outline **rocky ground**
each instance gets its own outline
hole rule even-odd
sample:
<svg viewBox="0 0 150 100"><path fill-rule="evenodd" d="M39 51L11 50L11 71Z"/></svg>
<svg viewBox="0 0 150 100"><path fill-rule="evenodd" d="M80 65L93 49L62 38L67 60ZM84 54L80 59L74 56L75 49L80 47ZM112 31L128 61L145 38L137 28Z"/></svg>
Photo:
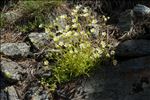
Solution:
<svg viewBox="0 0 150 100"><path fill-rule="evenodd" d="M118 62L116 66L110 64L106 64L100 69L96 70L94 74L90 78L80 79L75 82L71 82L62 88L58 88L58 89L54 95L56 100L150 100L150 39L150 8L143 5L137 5L133 9L124 11L120 14L119 21L116 27L120 28L120 32L118 40L116 48L116 58ZM49 90L40 84L37 78L42 76L43 77L51 77L51 71L45 71L41 68L43 63L39 60L42 58L41 46L48 42L44 40L48 35L45 33L37 32L33 32L25 36L19 33L13 34L15 33L7 33L1 34L1 49L0 47L1 58L0 85L1 89L0 96L1 100L51 100L52 94L50 94ZM135 28L140 27L140 30ZM7 40L9 36L10 40Z"/></svg>

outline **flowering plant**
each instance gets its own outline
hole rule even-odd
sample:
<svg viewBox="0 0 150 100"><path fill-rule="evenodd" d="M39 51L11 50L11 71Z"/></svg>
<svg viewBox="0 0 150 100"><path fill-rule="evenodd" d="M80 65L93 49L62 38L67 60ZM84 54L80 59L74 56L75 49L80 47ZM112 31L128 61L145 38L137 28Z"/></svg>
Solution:
<svg viewBox="0 0 150 100"><path fill-rule="evenodd" d="M53 22L45 27L45 32L49 33L49 36L53 43L53 48L59 50L60 52L53 53L51 52L47 53L47 57L51 57L51 54L54 54L53 59L57 60L56 61L56 65L57 66L52 69L54 75L53 76L52 81L57 82L55 83L60 83L72 80L72 79L82 75L89 75L89 71L94 68L95 64L102 62L104 58L106 58L110 57L109 49L111 46L107 41L107 33L104 31L102 31L103 27L107 26L106 25L105 22L109 19L104 16L100 16L99 21L94 14L93 14L91 9L87 7L83 7L82 5L77 5L72 11L70 15L65 14L57 17Z"/></svg>

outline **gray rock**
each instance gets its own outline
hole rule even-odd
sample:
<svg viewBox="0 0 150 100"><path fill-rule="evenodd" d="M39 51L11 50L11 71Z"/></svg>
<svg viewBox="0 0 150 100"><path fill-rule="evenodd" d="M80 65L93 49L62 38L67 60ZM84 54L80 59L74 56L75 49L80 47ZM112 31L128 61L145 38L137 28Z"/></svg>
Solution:
<svg viewBox="0 0 150 100"><path fill-rule="evenodd" d="M0 90L0 100L20 100L14 87L12 86L8 86L10 87L7 87L3 89L2 90L1 92Z"/></svg>
<svg viewBox="0 0 150 100"><path fill-rule="evenodd" d="M33 45L39 49L43 49L42 48L46 46L44 45L48 45L48 33L42 33L34 32L29 34L29 38L33 44Z"/></svg>
<svg viewBox="0 0 150 100"><path fill-rule="evenodd" d="M7 97L7 93L3 90L1 90L0 93L0 100L8 100Z"/></svg>
<svg viewBox="0 0 150 100"><path fill-rule="evenodd" d="M0 52L6 55L7 56L12 56L10 57L16 56L20 56L25 57L29 54L30 50L30 46L29 46L25 43L4 43L2 44L1 45Z"/></svg>
<svg viewBox="0 0 150 100"><path fill-rule="evenodd" d="M150 40L128 40L126 41L121 43L117 46L116 50L116 54L117 56L126 57L138 57L143 56L150 55Z"/></svg>
<svg viewBox="0 0 150 100"><path fill-rule="evenodd" d="M6 12L4 15L4 17L9 24L16 22L16 21L22 17L22 14L20 12L16 11L8 11L10 12Z"/></svg>
<svg viewBox="0 0 150 100"><path fill-rule="evenodd" d="M125 12L121 13L119 19L118 26L122 32L126 32L130 31L131 26L132 28L133 22L133 11L131 10L126 10Z"/></svg>
<svg viewBox="0 0 150 100"><path fill-rule="evenodd" d="M88 79L82 81L82 86L81 86L83 91L87 94L87 99L83 99L86 100L150 100L147 98L150 98L150 87L145 87L143 91L135 92L133 92L133 84L136 83L140 82L140 76L136 75L130 76L130 78L127 78L128 74L129 73L123 73L119 71L112 69L114 68L109 68L108 66L104 66L108 68L106 68L102 70L97 70L94 75L91 75L90 78L86 78Z"/></svg>
<svg viewBox="0 0 150 100"><path fill-rule="evenodd" d="M45 90L41 87L37 86L34 86L30 87L27 91L24 99L27 100L51 100L49 96L49 95L48 91Z"/></svg>
<svg viewBox="0 0 150 100"><path fill-rule="evenodd" d="M132 59L125 61L122 62L118 64L119 67L121 71L125 72L130 71L138 71L144 69L145 69L149 70L150 68L150 56L145 56L147 57L143 57Z"/></svg>
<svg viewBox="0 0 150 100"><path fill-rule="evenodd" d="M6 88L8 89L6 89L8 93L8 96L9 100L20 100L14 87L12 86L8 87Z"/></svg>
<svg viewBox="0 0 150 100"><path fill-rule="evenodd" d="M0 68L2 73L9 79L9 81L13 80L11 81L16 81L21 79L21 74L20 74L23 70L22 69L17 63L7 59L8 60L2 60L1 63L1 68Z"/></svg>
<svg viewBox="0 0 150 100"><path fill-rule="evenodd" d="M150 14L150 8L144 5L138 4L133 8L133 11L136 17L137 16L142 16Z"/></svg>

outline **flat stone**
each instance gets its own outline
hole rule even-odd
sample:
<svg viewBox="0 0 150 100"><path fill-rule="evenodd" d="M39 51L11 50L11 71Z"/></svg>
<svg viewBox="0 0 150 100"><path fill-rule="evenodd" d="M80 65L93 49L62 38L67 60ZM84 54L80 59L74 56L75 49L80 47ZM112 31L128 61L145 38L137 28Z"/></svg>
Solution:
<svg viewBox="0 0 150 100"><path fill-rule="evenodd" d="M117 46L116 50L116 54L117 56L126 57L135 57L146 56L150 55L150 40L128 40L126 41L121 43Z"/></svg>
<svg viewBox="0 0 150 100"><path fill-rule="evenodd" d="M127 61L123 61L120 63L118 65L121 71L125 72L128 71L138 71L144 69L145 69L149 70L150 68L150 56L145 56L147 57L142 57L128 60Z"/></svg>
<svg viewBox="0 0 150 100"><path fill-rule="evenodd" d="M21 67L21 65L20 67L17 63L7 59L3 60L1 62L1 69L2 75L3 73L5 77L9 79L9 81L17 81L21 79L21 74L19 74L23 71Z"/></svg>
<svg viewBox="0 0 150 100"><path fill-rule="evenodd" d="M33 32L29 34L29 38L33 44L36 48L40 49L44 47L46 47L44 46L49 44L48 41L48 33L43 33Z"/></svg>
<svg viewBox="0 0 150 100"><path fill-rule="evenodd" d="M29 53L30 51L30 46L29 46L25 43L3 43L2 45L1 43L0 53L2 53L6 55L7 56L15 57L18 56L26 57Z"/></svg>

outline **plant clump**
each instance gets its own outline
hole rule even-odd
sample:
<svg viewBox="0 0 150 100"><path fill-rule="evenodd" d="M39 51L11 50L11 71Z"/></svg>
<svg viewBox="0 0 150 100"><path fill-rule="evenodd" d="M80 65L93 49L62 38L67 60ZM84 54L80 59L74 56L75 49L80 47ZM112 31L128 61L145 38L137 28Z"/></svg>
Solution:
<svg viewBox="0 0 150 100"><path fill-rule="evenodd" d="M47 25L45 25L45 32L49 33L49 39L51 40L52 44L51 48L46 48L48 49L46 55L47 60L44 61L44 65L48 66L52 69L53 75L51 78L47 79L43 79L42 82L50 83L52 87L57 86L53 84L67 82L74 79L75 78L83 75L87 75L89 76L90 71L96 67L96 65L98 66L106 59L111 57L114 53L113 49L110 54L110 49L112 48L112 44L108 41L107 34L107 33L104 29L105 26L106 28L106 22L108 18L108 17L103 16L99 16L99 17L95 16L91 9L87 7L83 7L82 5L77 5L73 10L72 8L71 14L64 14L60 16L59 16L51 23ZM49 61L51 60L55 61L55 66L53 67L52 68Z"/></svg>

